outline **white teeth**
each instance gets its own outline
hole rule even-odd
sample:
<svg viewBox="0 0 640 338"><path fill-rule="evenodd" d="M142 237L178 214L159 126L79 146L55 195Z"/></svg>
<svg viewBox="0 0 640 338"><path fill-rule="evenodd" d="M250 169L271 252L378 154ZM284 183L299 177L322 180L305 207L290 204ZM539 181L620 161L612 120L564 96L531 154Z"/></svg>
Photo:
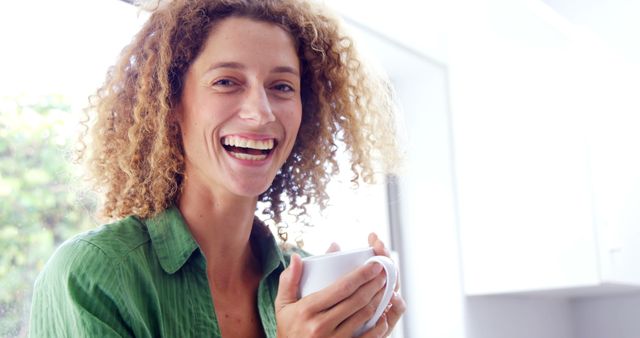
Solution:
<svg viewBox="0 0 640 338"><path fill-rule="evenodd" d="M229 152L233 157L244 160L251 160L258 161L266 159L267 155L255 155L247 154L243 153Z"/></svg>
<svg viewBox="0 0 640 338"><path fill-rule="evenodd" d="M225 145L238 147L255 149L262 150L271 150L274 146L274 139L258 140L249 139L236 136L227 136L223 138L223 144Z"/></svg>

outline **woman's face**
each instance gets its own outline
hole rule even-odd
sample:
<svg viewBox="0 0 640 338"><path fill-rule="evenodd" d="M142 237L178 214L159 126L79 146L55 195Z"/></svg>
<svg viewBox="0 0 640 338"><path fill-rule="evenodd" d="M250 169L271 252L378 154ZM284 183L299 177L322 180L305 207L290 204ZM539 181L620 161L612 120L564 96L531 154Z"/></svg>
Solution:
<svg viewBox="0 0 640 338"><path fill-rule="evenodd" d="M231 193L238 196L255 197L268 189L276 174L291 152L301 121L302 108L300 92L300 66L292 37L284 30L276 25L245 18L230 17L219 22L212 30L201 53L190 66L185 76L182 96L178 110L186 159L186 178L213 192L214 196Z"/></svg>

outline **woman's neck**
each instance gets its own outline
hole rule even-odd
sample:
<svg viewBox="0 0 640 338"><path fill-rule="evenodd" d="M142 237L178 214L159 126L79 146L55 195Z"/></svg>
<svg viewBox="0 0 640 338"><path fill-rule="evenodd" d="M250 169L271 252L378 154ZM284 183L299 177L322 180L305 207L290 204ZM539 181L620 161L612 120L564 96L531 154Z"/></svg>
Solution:
<svg viewBox="0 0 640 338"><path fill-rule="evenodd" d="M215 193L207 189L202 185L185 183L178 204L180 210L194 238L200 247L207 261L207 271L210 278L218 288L225 289L251 282L255 279L255 274L260 268L251 248L250 239L257 199L243 197L227 193Z"/></svg>

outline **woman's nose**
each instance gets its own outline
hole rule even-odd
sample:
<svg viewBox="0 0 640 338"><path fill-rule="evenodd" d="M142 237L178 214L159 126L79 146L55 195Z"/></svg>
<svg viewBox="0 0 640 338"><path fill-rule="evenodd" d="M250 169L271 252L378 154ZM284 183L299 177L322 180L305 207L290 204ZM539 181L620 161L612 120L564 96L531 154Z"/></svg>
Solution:
<svg viewBox="0 0 640 338"><path fill-rule="evenodd" d="M261 125L275 121L275 117L272 111L270 102L268 96L264 87L260 86L254 86L248 90L242 105L239 116L243 119L252 121L259 125Z"/></svg>

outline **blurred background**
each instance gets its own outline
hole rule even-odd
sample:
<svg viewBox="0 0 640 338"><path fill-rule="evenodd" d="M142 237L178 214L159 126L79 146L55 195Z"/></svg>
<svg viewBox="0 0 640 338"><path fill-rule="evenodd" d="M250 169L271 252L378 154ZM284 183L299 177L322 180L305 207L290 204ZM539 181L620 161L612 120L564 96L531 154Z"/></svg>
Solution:
<svg viewBox="0 0 640 338"><path fill-rule="evenodd" d="M348 177L340 177L331 184L331 207L314 217L314 227L291 238L304 239L305 249L320 254L334 240L345 249L365 246L367 233L375 231L392 247L402 268L403 293L409 309L394 337L476 338L640 338L640 322L636 319L640 301L640 132L640 3L632 0L402 0L324 0L341 15L364 55L388 75L397 91L399 129L406 162L399 175L385 179L377 185L351 189ZM121 0L38 0L0 3L0 283L0 337L26 337L32 282L48 257L63 240L100 222L92 217L95 201L76 179L78 170L71 161L83 108L124 45L129 41L148 15Z"/></svg>

